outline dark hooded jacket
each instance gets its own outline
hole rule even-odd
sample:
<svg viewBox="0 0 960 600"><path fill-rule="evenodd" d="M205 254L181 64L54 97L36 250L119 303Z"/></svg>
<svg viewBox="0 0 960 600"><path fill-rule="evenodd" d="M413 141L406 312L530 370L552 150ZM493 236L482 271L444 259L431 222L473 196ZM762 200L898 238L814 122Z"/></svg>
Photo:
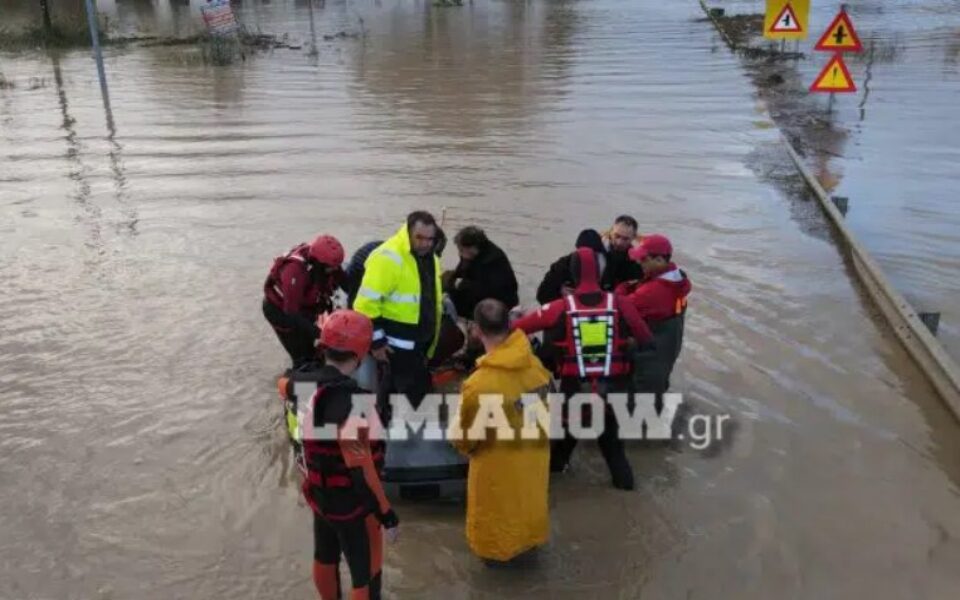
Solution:
<svg viewBox="0 0 960 600"><path fill-rule="evenodd" d="M599 283L601 288L606 291L612 291L620 284L627 281L641 279L642 271L638 263L630 260L626 253L606 251L601 235L593 229L587 229L580 232L576 242L576 249L589 248L598 256L602 256L604 265ZM574 287L574 279L571 266L574 253L559 258L552 264L538 287L537 299L540 304L546 304L561 297L563 286Z"/></svg>
<svg viewBox="0 0 960 600"><path fill-rule="evenodd" d="M459 316L471 319L476 305L484 299L492 298L503 302L508 308L512 308L518 304L518 284L510 262L504 251L492 242L488 241L474 259L469 261L461 260L449 281L449 286L445 289L454 303ZM459 285L454 288L454 284L457 279L461 280Z"/></svg>

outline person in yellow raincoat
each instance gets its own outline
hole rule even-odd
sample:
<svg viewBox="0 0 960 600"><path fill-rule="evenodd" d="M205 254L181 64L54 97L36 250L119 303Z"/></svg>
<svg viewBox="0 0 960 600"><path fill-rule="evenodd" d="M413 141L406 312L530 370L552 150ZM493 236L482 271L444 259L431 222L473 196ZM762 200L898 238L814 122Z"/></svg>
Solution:
<svg viewBox="0 0 960 600"><path fill-rule="evenodd" d="M463 384L461 405L455 423L462 439L452 441L455 447L470 459L467 494L466 537L471 550L481 558L490 561L506 561L547 542L549 535L548 489L549 475L549 444L546 433L540 427L526 428L536 435L520 436L524 425L524 408L520 401L524 394L536 394L541 402L550 382L550 375L533 353L530 343L522 331L510 331L508 310L500 301L488 299L478 303L474 315L475 327L487 353L478 360L476 370ZM471 439L469 433L476 419L478 432L488 425L484 439ZM498 397L495 407L481 404L481 397L489 394ZM513 439L505 439L497 435L497 424ZM490 408L502 409L500 422L490 417L499 411Z"/></svg>

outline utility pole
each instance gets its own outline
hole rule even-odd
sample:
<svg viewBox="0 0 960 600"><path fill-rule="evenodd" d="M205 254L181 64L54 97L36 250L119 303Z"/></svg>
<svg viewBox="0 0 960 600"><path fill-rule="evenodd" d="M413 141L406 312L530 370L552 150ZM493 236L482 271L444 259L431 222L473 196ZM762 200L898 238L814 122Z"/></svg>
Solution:
<svg viewBox="0 0 960 600"><path fill-rule="evenodd" d="M108 121L112 122L112 112L110 106L109 97L101 46L100 41L100 35L96 11L93 0L85 0L85 4L94 58L96 63L104 106L108 117Z"/></svg>
<svg viewBox="0 0 960 600"><path fill-rule="evenodd" d="M44 31L49 34L52 29L52 25L49 7L49 0L40 0L41 10L42 8Z"/></svg>

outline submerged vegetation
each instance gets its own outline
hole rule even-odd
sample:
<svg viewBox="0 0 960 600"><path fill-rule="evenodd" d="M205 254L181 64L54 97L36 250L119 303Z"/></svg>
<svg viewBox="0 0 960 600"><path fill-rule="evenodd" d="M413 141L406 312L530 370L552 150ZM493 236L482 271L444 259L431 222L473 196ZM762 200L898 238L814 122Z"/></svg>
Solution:
<svg viewBox="0 0 960 600"><path fill-rule="evenodd" d="M38 26L14 31L4 28L0 28L0 50L7 51L14 51L51 48L56 49L64 49L90 47L91 43L89 30L85 22L76 22L65 24L55 24L49 28ZM101 30L100 40L106 44L107 38Z"/></svg>
<svg viewBox="0 0 960 600"><path fill-rule="evenodd" d="M775 42L764 40L760 33L763 29L764 14L747 14L727 15L722 11L715 9L708 10L704 4L704 9L708 15L707 19L714 23L727 46L733 51L754 59L763 58L770 61L783 60L793 60L803 57L803 53L788 51L782 47L778 48Z"/></svg>
<svg viewBox="0 0 960 600"><path fill-rule="evenodd" d="M182 62L223 66L246 60L248 54L277 49L301 50L304 46L303 42L291 41L288 35L275 35L251 31L242 25L232 34L218 35L205 32L183 37L163 37L138 35L133 37L126 37L108 34L110 24L101 22L100 43L104 46L110 47L135 45L145 47L181 47L184 51L175 53ZM0 26L0 52L15 52L35 50L65 50L92 47L87 20L75 20L67 23L54 23L48 26L38 25L25 28L11 29ZM325 42L361 39L365 36L364 21L360 19L361 33L342 31L321 36ZM13 83L0 76L0 89L13 87ZM314 45L308 44L314 53Z"/></svg>
<svg viewBox="0 0 960 600"><path fill-rule="evenodd" d="M280 49L300 50L304 44L289 40L288 35L276 35L250 31L242 26L235 35L216 35L204 33L183 37L158 37L154 36L112 37L101 34L100 41L103 46L181 47L188 51L182 58L187 62L198 62L219 66L228 65L244 59L253 52ZM90 48L91 44L88 31L84 29L64 28L55 26L48 30L38 27L12 33L0 27L0 51L16 52L30 50ZM323 41L355 40L363 37L361 33L341 31L334 34L323 35ZM0 77L0 89L12 84Z"/></svg>

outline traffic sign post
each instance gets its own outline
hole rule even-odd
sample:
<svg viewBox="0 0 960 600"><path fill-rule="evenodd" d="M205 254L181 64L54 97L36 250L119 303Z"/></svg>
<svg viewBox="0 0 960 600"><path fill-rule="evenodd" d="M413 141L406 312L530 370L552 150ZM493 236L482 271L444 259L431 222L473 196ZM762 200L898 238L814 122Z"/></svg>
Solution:
<svg viewBox="0 0 960 600"><path fill-rule="evenodd" d="M810 0L767 0L763 33L765 38L773 40L799 40L807 38L809 30L808 26L809 20Z"/></svg>
<svg viewBox="0 0 960 600"><path fill-rule="evenodd" d="M831 113L835 93L851 93L857 90L855 83L843 59L842 52L861 52L862 44L844 5L841 5L840 11L821 36L814 48L814 50L832 52L833 56L824 67L809 88L809 92L830 93L828 109Z"/></svg>

